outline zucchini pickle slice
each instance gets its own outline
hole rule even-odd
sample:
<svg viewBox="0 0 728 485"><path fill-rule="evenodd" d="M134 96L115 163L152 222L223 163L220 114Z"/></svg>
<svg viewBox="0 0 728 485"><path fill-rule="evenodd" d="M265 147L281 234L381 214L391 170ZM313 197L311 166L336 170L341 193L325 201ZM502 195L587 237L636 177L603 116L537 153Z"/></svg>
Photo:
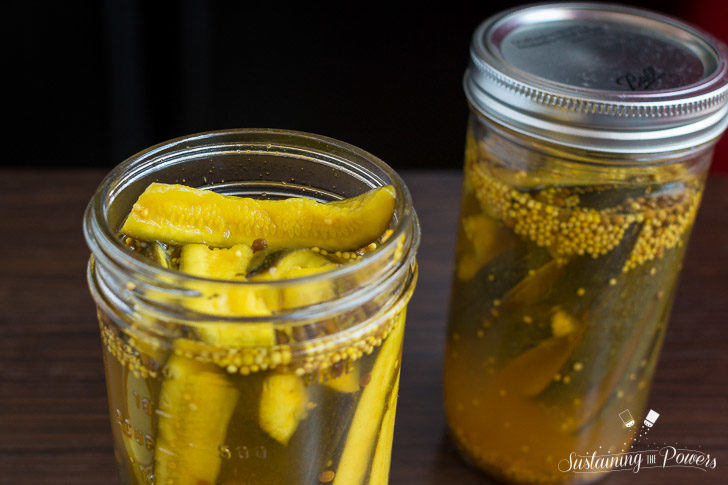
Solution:
<svg viewBox="0 0 728 485"><path fill-rule="evenodd" d="M306 416L307 391L303 380L298 376L291 374L276 374L268 377L263 384L259 407L259 425L266 433L281 444L286 445L297 428L299 423Z"/></svg>
<svg viewBox="0 0 728 485"><path fill-rule="evenodd" d="M138 198L121 230L124 234L145 241L160 241L173 244L201 243L219 247L229 247L236 244L251 245L257 239L265 239L269 249L279 249L301 247L318 247L333 251L357 249L377 239L384 231L392 218L395 205L395 192L392 186L381 187L352 198L322 204L307 198L293 198L281 200L265 200L223 195L212 191L197 189L181 185L153 183Z"/></svg>
<svg viewBox="0 0 728 485"><path fill-rule="evenodd" d="M203 483L214 483L220 471L221 461L217 447L224 441L229 421L240 394L216 365L204 364L188 358L175 355L168 360L166 367L168 376L163 383L159 403L158 437L155 450L155 484L196 485Z"/></svg>
<svg viewBox="0 0 728 485"><path fill-rule="evenodd" d="M371 379L362 392L349 430L333 484L338 485L354 485L363 483L368 468L369 460L377 444L377 436L379 435L385 408L384 402L389 392L397 392L393 387L397 381L399 370L398 362L400 358L404 332L405 310L396 317L394 329L382 345L378 356L374 364L371 374Z"/></svg>
<svg viewBox="0 0 728 485"><path fill-rule="evenodd" d="M306 198L263 200L231 196L184 186L152 183L134 205L120 232L127 237L152 244L149 256L160 266L204 278L233 281L272 281L302 277L335 269L341 261L323 256L327 252L349 251L361 248L382 236L393 217L396 196L393 186L382 187L348 199L323 204ZM272 285L226 285L224 281L192 280L189 287L201 293L181 301L188 309L213 316L209 322L191 324L190 340L180 336L173 342L174 351L165 365L156 419L157 437L153 454L155 484L215 484L223 468L217 445L225 443L228 427L237 407L242 407L240 382L219 365L196 359L195 339L216 348L270 347L277 344L277 331L272 323L243 324L216 322L214 316L273 316L276 312L334 300L337 288L333 282L324 280L279 289ZM399 361L404 329L404 311L395 318L395 326L381 347L368 384L362 390L358 367L322 383L341 394L361 393L349 430L341 430L345 437L335 483L348 484L363 483L369 474L371 479L386 484L397 396ZM286 447L309 412L309 391L303 377L280 370L263 374L256 414L261 430ZM254 264L254 242L264 239L262 264Z"/></svg>
<svg viewBox="0 0 728 485"><path fill-rule="evenodd" d="M369 485L387 485L389 482L389 475L391 459L391 452L393 441L396 407L398 398L399 382L400 379L398 374L390 395L377 442L371 469Z"/></svg>

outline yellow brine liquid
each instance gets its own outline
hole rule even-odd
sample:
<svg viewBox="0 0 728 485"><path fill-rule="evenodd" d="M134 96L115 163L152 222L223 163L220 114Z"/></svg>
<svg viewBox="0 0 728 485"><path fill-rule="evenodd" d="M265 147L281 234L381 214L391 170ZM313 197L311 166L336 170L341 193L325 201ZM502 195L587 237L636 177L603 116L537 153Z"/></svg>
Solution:
<svg viewBox="0 0 728 485"><path fill-rule="evenodd" d="M469 461L495 476L516 483L559 483L595 480L595 474L562 473L558 464L573 452L606 454L630 449L635 428L624 428L618 414L626 408L639 417L645 406L650 380L655 368L684 251L700 199L703 180L672 167L656 167L631 180L623 180L619 167L610 173L582 171L548 157L530 158L528 147L510 148L498 134L475 134L471 128L467 142L464 183L451 302L444 375L445 407L453 439ZM519 164L502 157L519 156Z"/></svg>
<svg viewBox="0 0 728 485"><path fill-rule="evenodd" d="M173 296L176 305L207 316L207 321L183 326L165 319L163 310L143 304L147 290L130 285L127 289L138 293L139 304L133 319L99 312L113 434L122 483L138 485L353 484L387 484L388 478L405 316L404 305L385 312L364 302L347 321L268 323L265 318L331 299L337 290L332 282L321 279L292 288L233 286L202 280L190 283L199 296ZM302 199L263 201L225 196L187 187L152 184L136 203L120 234L128 247L156 265L195 276L233 282L272 282L329 272L363 257L386 240L394 206L392 188L385 187L351 199L325 205ZM230 323L225 317L262 317L255 323ZM349 230L363 223L367 230ZM320 247L309 244L319 239Z"/></svg>

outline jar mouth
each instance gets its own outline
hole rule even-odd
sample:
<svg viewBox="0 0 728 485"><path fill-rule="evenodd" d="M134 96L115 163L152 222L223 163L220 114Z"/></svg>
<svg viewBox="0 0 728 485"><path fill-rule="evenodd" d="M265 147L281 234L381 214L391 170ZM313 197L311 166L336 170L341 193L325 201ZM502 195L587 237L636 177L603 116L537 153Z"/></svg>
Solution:
<svg viewBox="0 0 728 485"><path fill-rule="evenodd" d="M210 283L235 287L257 287L282 288L334 279L346 278L370 268L384 268L412 263L420 240L419 224L409 191L400 176L387 164L372 154L346 143L319 135L289 130L252 128L212 131L172 139L139 152L118 165L103 179L85 211L83 229L86 241L98 265L124 272L147 283L157 283L167 291L190 292L185 287L189 283ZM209 160L214 168L214 158L220 154L240 161L254 157L277 157L294 161L298 160L322 164L324 169L333 170L355 180L355 184L368 190L390 184L394 186L396 193L395 209L390 228L393 232L387 240L363 257L328 271L284 280L260 281L238 281L200 277L155 265L142 256L131 252L118 236L118 228L123 221L116 213L116 225L110 219L110 211L118 212L117 203L130 208L139 194L129 197L128 191L141 193L146 187L145 180L157 180L152 175L158 172L167 178L177 171L178 183L185 183L184 163L194 160ZM225 177L221 182L232 183L231 178ZM321 191L331 196L338 195L331 191ZM234 180L241 183L261 180ZM216 176L210 172L209 180L214 180ZM275 180L263 178L264 184ZM208 176L203 174L202 180L208 181ZM231 160L224 166L230 168Z"/></svg>

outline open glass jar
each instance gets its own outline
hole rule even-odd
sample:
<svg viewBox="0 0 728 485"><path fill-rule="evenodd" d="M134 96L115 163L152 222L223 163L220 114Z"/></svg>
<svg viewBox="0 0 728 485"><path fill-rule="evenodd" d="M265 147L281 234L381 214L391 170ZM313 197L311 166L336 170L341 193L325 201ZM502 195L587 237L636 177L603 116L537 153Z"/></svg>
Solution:
<svg viewBox="0 0 728 485"><path fill-rule="evenodd" d="M640 424L667 322L683 256L701 196L714 145L728 123L726 49L722 44L678 21L644 11L601 4L560 4L535 6L503 13L486 21L475 31L465 89L472 110L467 133L463 190L444 370L445 408L452 436L465 458L489 473L511 483L566 483L598 479L595 473L576 474L569 466L570 453L582 455L617 453L628 449L639 426L621 421L619 415L627 408Z"/></svg>
<svg viewBox="0 0 728 485"><path fill-rule="evenodd" d="M287 131L250 129L206 133L173 140L136 154L113 170L100 185L85 214L84 232L92 253L88 273L89 287L98 307L115 450L122 484L321 483L362 484L387 484L406 307L418 278L415 255L419 242L419 226L407 188L397 174L381 160L345 143L319 136ZM352 197L373 188L391 184L397 194L394 216L383 238L363 255L352 253L333 256L353 260L329 271L284 280L262 281L233 281L198 277L172 269L129 250L118 231L136 199L151 182L178 183L227 194L271 199L303 196L323 202ZM250 298L275 299L277 311L264 314L244 310ZM220 298L228 310L238 304L239 312L221 311Z"/></svg>

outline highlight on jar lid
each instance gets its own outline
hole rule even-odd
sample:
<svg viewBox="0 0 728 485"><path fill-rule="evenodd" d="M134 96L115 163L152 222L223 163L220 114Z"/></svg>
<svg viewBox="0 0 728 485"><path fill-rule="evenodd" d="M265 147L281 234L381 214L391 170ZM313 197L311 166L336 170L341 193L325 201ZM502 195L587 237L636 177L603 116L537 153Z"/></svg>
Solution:
<svg viewBox="0 0 728 485"><path fill-rule="evenodd" d="M605 4L574 3L538 5L510 10L490 18L476 28L471 45L471 61L464 80L465 91L472 108L508 128L527 135L573 147L596 151L622 153L658 153L690 148L713 140L723 132L728 124L728 48L710 35L676 19L641 9Z"/></svg>

